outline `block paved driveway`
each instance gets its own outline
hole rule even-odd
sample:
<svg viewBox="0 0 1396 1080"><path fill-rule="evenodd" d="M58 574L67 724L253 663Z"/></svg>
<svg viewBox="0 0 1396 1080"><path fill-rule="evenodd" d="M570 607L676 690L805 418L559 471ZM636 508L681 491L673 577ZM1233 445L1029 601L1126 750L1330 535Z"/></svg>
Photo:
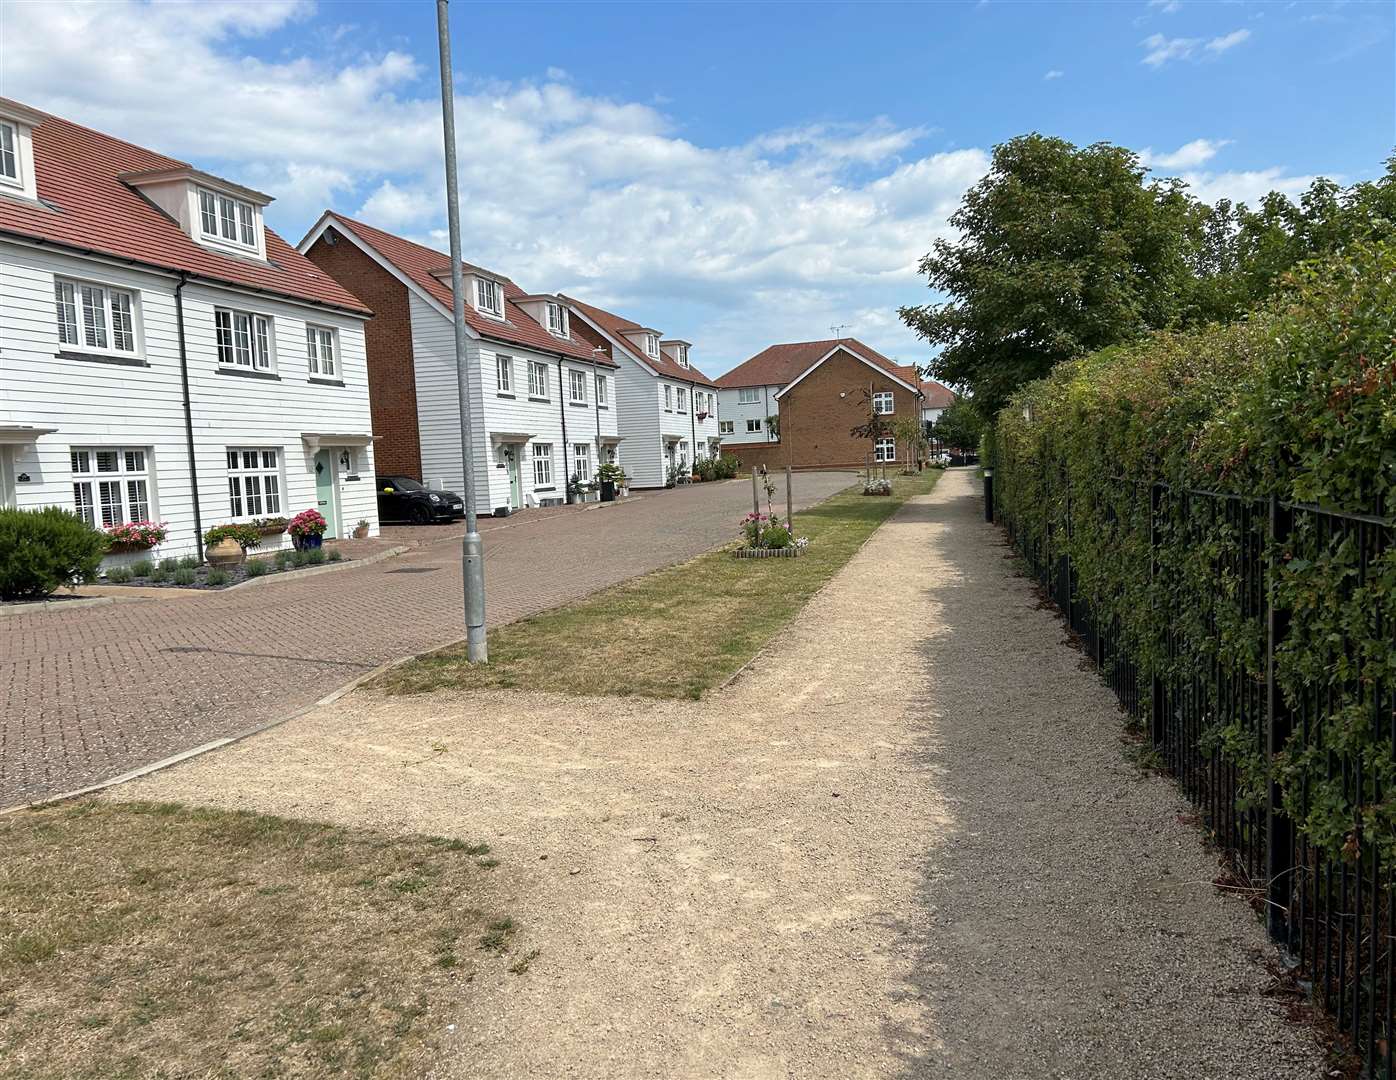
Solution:
<svg viewBox="0 0 1396 1080"><path fill-rule="evenodd" d="M463 638L459 542L448 539L372 565L228 592L135 599L67 612L50 610L0 619L0 808L82 787L294 713L386 661ZM488 624L496 626L698 554L735 536L735 523L751 506L750 482L719 482L654 493L601 509L482 523L486 559ZM850 485L850 473L802 473L795 480L797 511ZM778 480L777 503L784 506L783 481Z"/></svg>

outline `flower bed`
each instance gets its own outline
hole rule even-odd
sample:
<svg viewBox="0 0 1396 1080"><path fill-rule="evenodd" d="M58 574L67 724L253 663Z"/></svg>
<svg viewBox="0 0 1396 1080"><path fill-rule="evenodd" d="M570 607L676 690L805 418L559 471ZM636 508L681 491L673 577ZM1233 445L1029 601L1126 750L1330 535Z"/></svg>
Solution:
<svg viewBox="0 0 1396 1080"><path fill-rule="evenodd" d="M891 481L884 479L865 482L862 494L866 496L890 496L892 493Z"/></svg>
<svg viewBox="0 0 1396 1080"><path fill-rule="evenodd" d="M735 551L736 557L749 558L776 557L795 557L802 553L809 543L806 537L794 538L791 523L782 521L775 513L767 514L753 513L745 516L741 521L743 543Z"/></svg>
<svg viewBox="0 0 1396 1080"><path fill-rule="evenodd" d="M198 564L191 556L181 559L165 559L157 563L147 560L123 567L114 567L108 570L104 579L95 579L89 583L110 585L209 590L225 589L251 579L308 567L344 562L344 553L337 549L302 551L284 549L272 557L251 559L239 564L221 567Z"/></svg>

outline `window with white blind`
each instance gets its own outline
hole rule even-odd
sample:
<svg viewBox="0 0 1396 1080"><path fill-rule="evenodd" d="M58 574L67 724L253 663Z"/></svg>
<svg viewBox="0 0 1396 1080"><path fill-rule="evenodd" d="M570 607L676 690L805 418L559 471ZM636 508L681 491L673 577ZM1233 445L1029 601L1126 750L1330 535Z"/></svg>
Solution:
<svg viewBox="0 0 1396 1080"><path fill-rule="evenodd" d="M336 376L338 372L336 333L332 328L320 327L307 324L306 331L308 363L310 374L328 377Z"/></svg>
<svg viewBox="0 0 1396 1080"><path fill-rule="evenodd" d="M592 475L590 445L586 443L574 443L573 448L575 467L575 474L582 483L590 482Z"/></svg>
<svg viewBox="0 0 1396 1080"><path fill-rule="evenodd" d="M99 352L133 355L137 354L136 310L137 304L134 293L98 284L55 277L55 306L59 343Z"/></svg>
<svg viewBox="0 0 1396 1080"><path fill-rule="evenodd" d="M534 361L529 361L529 397L546 400L549 396L549 375L546 363Z"/></svg>
<svg viewBox="0 0 1396 1080"><path fill-rule="evenodd" d="M243 367L255 370L272 370L274 363L272 321L269 317L248 312L229 309L215 308L215 321L218 358L220 364L229 367Z"/></svg>
<svg viewBox="0 0 1396 1080"><path fill-rule="evenodd" d="M546 323L548 331L557 336L568 337L568 323L567 312L560 303L546 302Z"/></svg>
<svg viewBox="0 0 1396 1080"><path fill-rule="evenodd" d="M742 404L751 404L760 402L760 387L743 387L738 390L738 401Z"/></svg>
<svg viewBox="0 0 1396 1080"><path fill-rule="evenodd" d="M7 122L0 122L0 177L14 184L20 182L18 152L18 133L15 126Z"/></svg>
<svg viewBox="0 0 1396 1080"><path fill-rule="evenodd" d="M885 415L892 414L894 410L893 397L893 392L877 392L873 394L873 410L876 415Z"/></svg>
<svg viewBox="0 0 1396 1080"><path fill-rule="evenodd" d="M572 403L585 404L587 400L586 379L586 372L569 369L569 399Z"/></svg>
<svg viewBox="0 0 1396 1080"><path fill-rule="evenodd" d="M513 394L513 362L510 356L496 354L496 363L497 392L501 394Z"/></svg>
<svg viewBox="0 0 1396 1080"><path fill-rule="evenodd" d="M666 383L663 387L664 411L673 411L673 388Z"/></svg>
<svg viewBox="0 0 1396 1080"><path fill-rule="evenodd" d="M601 408L607 408L609 403L608 400L608 382L606 376L598 373L595 377L595 390L597 406Z"/></svg>
<svg viewBox="0 0 1396 1080"><path fill-rule="evenodd" d="M273 448L228 448L226 452L231 516L238 519L277 515L282 513L280 451Z"/></svg>
<svg viewBox="0 0 1396 1080"><path fill-rule="evenodd" d="M878 462L894 462L896 458L896 447L894 438L887 437L876 440L874 447L874 460Z"/></svg>
<svg viewBox="0 0 1396 1080"><path fill-rule="evenodd" d="M658 339L654 334L646 333L643 337L645 353L653 358L658 358L659 354Z"/></svg>
<svg viewBox="0 0 1396 1080"><path fill-rule="evenodd" d="M200 214L200 231L203 238L225 243L229 243L253 250L258 248L256 229L256 212L251 203L200 187L198 191Z"/></svg>
<svg viewBox="0 0 1396 1080"><path fill-rule="evenodd" d="M687 391L683 388L677 388L676 393L676 404L677 412L682 413L687 413Z"/></svg>
<svg viewBox="0 0 1396 1080"><path fill-rule="evenodd" d="M151 519L149 456L145 448L71 448L70 455L75 510L89 525L102 528Z"/></svg>
<svg viewBox="0 0 1396 1080"><path fill-rule="evenodd" d="M476 305L477 309L495 316L502 316L503 310L503 303L502 290L498 282L482 278L476 278Z"/></svg>
<svg viewBox="0 0 1396 1080"><path fill-rule="evenodd" d="M551 487L553 483L553 457L551 444L535 443L532 446L532 458L535 488Z"/></svg>

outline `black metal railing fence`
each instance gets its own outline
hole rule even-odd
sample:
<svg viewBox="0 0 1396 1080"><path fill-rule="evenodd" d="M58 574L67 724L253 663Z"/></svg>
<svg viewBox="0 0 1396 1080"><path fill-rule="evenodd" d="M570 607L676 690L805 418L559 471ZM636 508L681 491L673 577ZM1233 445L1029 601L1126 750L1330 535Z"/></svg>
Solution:
<svg viewBox="0 0 1396 1080"><path fill-rule="evenodd" d="M1304 821L1313 800L1340 790L1358 822L1387 796L1382 773L1349 750L1344 734L1355 718L1396 757L1396 685L1364 676L1355 638L1327 642L1337 673L1285 693L1278 668L1292 634L1291 613L1277 600L1279 575L1301 565L1341 567L1326 579L1361 611L1374 569L1396 545L1394 522L1377 514L1355 514L1270 498L1113 477L1106 491L1073 492L1065 474L1042 462L1024 464L1053 511L1022 521L1014 514L1012 470L999 460L990 492L994 515L1032 575L1046 590L1132 720L1146 726L1155 749L1230 859L1240 887L1254 886L1264 903L1268 932L1301 964L1302 974L1374 1079L1393 1080L1393 967L1396 963L1396 868L1355 830L1340 857L1314 847L1287 815L1275 756L1282 750L1306 749L1323 761L1322 779L1314 783L1305 772L1290 801ZM1075 514L1095 527L1094 542L1113 559L1134 560L1146 587L1128 598L1101 592L1128 575L1099 575L1085 581L1071 557ZM1384 625L1376 607L1359 629L1396 644L1396 627ZM1121 604L1142 605L1143 615L1122 626Z"/></svg>

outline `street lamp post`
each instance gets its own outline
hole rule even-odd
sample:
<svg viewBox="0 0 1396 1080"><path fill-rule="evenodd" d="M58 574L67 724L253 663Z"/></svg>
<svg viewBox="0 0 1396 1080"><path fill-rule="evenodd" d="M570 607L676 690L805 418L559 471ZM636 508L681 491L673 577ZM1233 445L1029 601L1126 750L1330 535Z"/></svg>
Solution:
<svg viewBox="0 0 1396 1080"><path fill-rule="evenodd" d="M448 221L452 278L452 303L466 522L466 532L462 544L462 559L465 621L467 630L467 656L470 663L488 663L488 654L485 627L485 592L482 545L477 525L470 412L470 394L467 359L467 338L464 317L464 283L462 270L452 72L447 0L437 0L437 19L440 59Z"/></svg>

